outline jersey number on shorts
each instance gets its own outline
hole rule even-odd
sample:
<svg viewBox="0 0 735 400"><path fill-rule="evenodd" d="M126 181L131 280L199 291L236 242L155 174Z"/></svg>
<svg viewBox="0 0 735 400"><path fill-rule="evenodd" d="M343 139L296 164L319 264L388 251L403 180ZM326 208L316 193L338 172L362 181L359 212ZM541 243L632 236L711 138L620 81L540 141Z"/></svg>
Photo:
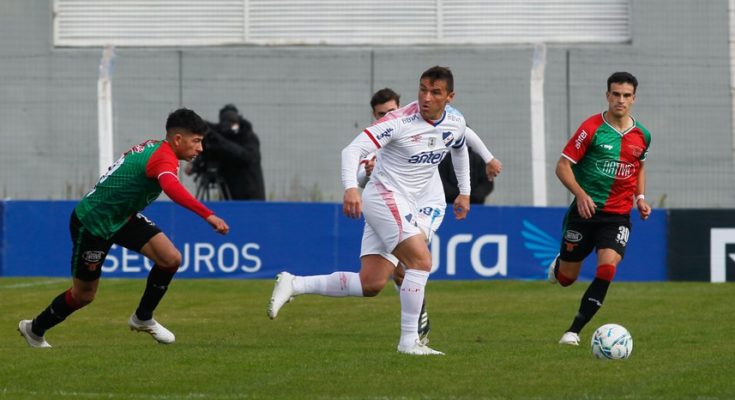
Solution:
<svg viewBox="0 0 735 400"><path fill-rule="evenodd" d="M629 230L627 227L623 226L619 226L619 231L616 237L617 242L621 244L622 246L626 246L629 236Z"/></svg>

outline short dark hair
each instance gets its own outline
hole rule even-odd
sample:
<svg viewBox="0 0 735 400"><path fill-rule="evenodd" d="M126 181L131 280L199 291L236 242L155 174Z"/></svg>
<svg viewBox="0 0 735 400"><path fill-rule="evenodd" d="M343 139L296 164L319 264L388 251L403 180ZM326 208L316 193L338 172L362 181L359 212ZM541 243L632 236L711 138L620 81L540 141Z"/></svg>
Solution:
<svg viewBox="0 0 735 400"><path fill-rule="evenodd" d="M230 103L231 104L227 104L220 109L219 114L220 116L225 113L228 112L233 112L237 114L239 114L239 111L235 105Z"/></svg>
<svg viewBox="0 0 735 400"><path fill-rule="evenodd" d="M222 124L231 123L235 123L239 121L241 117L237 108L232 104L227 104L220 110L219 115L219 122Z"/></svg>
<svg viewBox="0 0 735 400"><path fill-rule="evenodd" d="M189 131L193 133L204 135L208 131L208 126L201 117L192 110L185 108L180 108L169 114L166 123L166 129L167 133L177 129L181 129Z"/></svg>
<svg viewBox="0 0 735 400"><path fill-rule="evenodd" d="M638 80L631 73L625 72L615 72L608 78L607 83L607 91L610 92L611 84L616 83L620 84L627 83L631 84L634 88L634 93L636 92L638 84Z"/></svg>
<svg viewBox="0 0 735 400"><path fill-rule="evenodd" d="M386 103L392 100L395 101L398 106L400 106L400 95L396 93L396 92L389 88L384 88L375 92L371 99L370 103L372 110L378 105Z"/></svg>
<svg viewBox="0 0 735 400"><path fill-rule="evenodd" d="M425 71L421 76L420 79L428 78L432 82L439 80L443 80L447 83L447 88L450 93L454 91L453 88L453 75L450 69L446 67L434 66Z"/></svg>

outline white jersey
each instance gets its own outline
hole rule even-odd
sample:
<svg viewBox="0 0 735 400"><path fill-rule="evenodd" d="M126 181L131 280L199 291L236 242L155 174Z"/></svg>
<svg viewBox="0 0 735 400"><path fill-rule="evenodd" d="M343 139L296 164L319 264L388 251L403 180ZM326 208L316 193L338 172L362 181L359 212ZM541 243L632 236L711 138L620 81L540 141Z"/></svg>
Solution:
<svg viewBox="0 0 735 400"><path fill-rule="evenodd" d="M418 209L425 210L430 213L437 209L441 210L442 214L446 206L445 193L438 169L434 176L419 197ZM486 164L490 162L494 157L490 151L482 141L474 130L467 126L465 134L467 145L481 157ZM371 176L366 174L365 163L369 160L376 158L376 151L368 154L365 158L361 160L358 168L357 179L359 187L364 189Z"/></svg>
<svg viewBox="0 0 735 400"><path fill-rule="evenodd" d="M359 160L364 159L369 153L377 151L377 161L370 179L378 181L390 190L399 192L416 206L421 206L422 200L430 193L439 193L443 199L443 189L438 178L437 167L448 151L452 152L457 177L461 194L470 195L469 164L464 135L466 127L465 119L459 111L448 105L441 119L435 123L426 120L421 116L417 102L413 102L390 113L369 127L342 151L342 181L345 189L358 187L357 172Z"/></svg>

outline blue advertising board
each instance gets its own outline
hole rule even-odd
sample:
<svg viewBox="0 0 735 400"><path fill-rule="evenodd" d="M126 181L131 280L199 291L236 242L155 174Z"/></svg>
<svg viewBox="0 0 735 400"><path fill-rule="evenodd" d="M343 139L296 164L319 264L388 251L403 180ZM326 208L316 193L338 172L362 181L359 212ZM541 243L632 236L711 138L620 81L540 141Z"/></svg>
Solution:
<svg viewBox="0 0 735 400"><path fill-rule="evenodd" d="M339 270L359 271L359 253L364 220L347 219L341 212L341 204L312 203L240 202L215 202L207 204L231 226L230 235L219 235L196 215L170 202L160 201L149 206L143 213L162 229L182 253L183 260L177 276L185 278L272 278L283 269L301 275L324 274ZM564 208L473 206L468 219L456 222L450 212L431 244L433 260L432 279L544 279L547 267L558 251ZM71 243L68 228L69 216L76 202L58 201L7 201L2 203L2 241L0 245L0 273L4 276L70 276ZM618 270L616 281L666 281L666 214L656 209L645 223L633 214L633 227L626 257ZM133 251L113 246L102 268L104 277L146 277L151 262ZM594 276L594 257L585 264L579 279L588 280Z"/></svg>

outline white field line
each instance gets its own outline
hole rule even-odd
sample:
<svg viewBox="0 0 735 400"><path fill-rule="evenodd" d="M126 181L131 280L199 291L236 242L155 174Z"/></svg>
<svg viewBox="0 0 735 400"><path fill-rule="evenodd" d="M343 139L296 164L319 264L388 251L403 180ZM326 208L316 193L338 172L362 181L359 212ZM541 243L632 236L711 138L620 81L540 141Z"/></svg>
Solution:
<svg viewBox="0 0 735 400"><path fill-rule="evenodd" d="M0 389L0 399L6 396L21 395L27 395L44 397L51 394L54 398L83 398L106 399L114 399L118 398L133 399L171 400L176 399L213 399L234 400L251 398L248 394L215 395L210 393L155 394L110 393L98 392L59 391L48 392Z"/></svg>
<svg viewBox="0 0 735 400"><path fill-rule="evenodd" d="M4 285L0 285L0 289L7 289L24 288L37 286L41 286L60 283L61 282L67 281L70 279L62 278L59 278L51 280L35 281L29 282L19 283Z"/></svg>

